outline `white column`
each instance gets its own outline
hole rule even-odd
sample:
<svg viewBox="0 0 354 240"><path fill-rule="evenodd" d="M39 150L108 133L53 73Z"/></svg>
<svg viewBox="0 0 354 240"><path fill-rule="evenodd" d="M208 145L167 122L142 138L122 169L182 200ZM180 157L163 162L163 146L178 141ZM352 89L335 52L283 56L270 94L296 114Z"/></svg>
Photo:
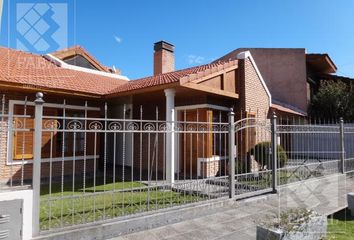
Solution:
<svg viewBox="0 0 354 240"><path fill-rule="evenodd" d="M175 90L173 89L165 89L164 92L165 92L166 100L166 118L168 129L168 131L166 135L166 147L165 145L166 153L166 180L167 182L172 184L174 183L175 161L175 147L176 149L175 142L174 134L175 108Z"/></svg>

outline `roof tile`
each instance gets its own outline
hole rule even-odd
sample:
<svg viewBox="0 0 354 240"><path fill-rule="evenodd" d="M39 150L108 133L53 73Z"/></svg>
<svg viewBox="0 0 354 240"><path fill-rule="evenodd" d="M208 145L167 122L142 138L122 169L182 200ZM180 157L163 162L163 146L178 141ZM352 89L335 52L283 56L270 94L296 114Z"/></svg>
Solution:
<svg viewBox="0 0 354 240"><path fill-rule="evenodd" d="M182 78L190 76L193 80L193 74L197 75L208 69L208 73L211 73L213 69L220 70L226 65L235 64L235 61L229 60L231 61L220 61L208 64L198 66L180 70L172 72L151 76L130 81L125 84L121 85L109 92L113 94L124 92L131 91L144 88L153 87L155 86L179 82Z"/></svg>
<svg viewBox="0 0 354 240"><path fill-rule="evenodd" d="M0 81L5 82L17 83L25 85L57 90L67 90L77 92L99 95L103 95L120 85L127 83L127 81L91 73L84 72L75 70L62 68L49 61L42 56L25 52L2 47L0 47Z"/></svg>

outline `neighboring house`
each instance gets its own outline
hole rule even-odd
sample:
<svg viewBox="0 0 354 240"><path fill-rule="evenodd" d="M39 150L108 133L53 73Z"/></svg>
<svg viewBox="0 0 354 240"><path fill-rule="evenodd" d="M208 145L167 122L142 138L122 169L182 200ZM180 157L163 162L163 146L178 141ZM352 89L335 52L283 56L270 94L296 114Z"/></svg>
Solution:
<svg viewBox="0 0 354 240"><path fill-rule="evenodd" d="M233 51L222 57L216 61L223 60L236 59L239 52L249 51L255 60L260 71L272 96L272 109L275 111L280 110L281 112L285 110L284 107L288 110L292 110L294 114L307 115L308 106L314 94L318 89L319 83L321 79L338 79L339 76L333 75L338 69L328 54L312 54L306 53L306 49L302 48L241 48Z"/></svg>
<svg viewBox="0 0 354 240"><path fill-rule="evenodd" d="M88 117L102 117L104 102L108 103L108 117L134 119L156 120L156 108L160 109L158 120L196 121L207 122L227 121L227 115L232 107L236 113L236 120L247 117L256 117L267 120L273 110L284 116L306 115L311 88L309 72L320 70L324 75L335 71L328 56L317 56L306 54L304 49L238 49L212 63L186 69L174 71L174 46L166 42L156 42L154 48L154 76L128 81L118 70L104 66L81 47L75 47L42 56L0 47L0 93L6 96L4 111L10 114L11 119L1 122L2 126L16 122L16 114L24 114L34 116L33 103L35 93L42 90L45 94L44 116L65 116L80 117L86 112ZM31 179L32 149L33 133L18 133L8 135L1 132L0 157L0 181L7 181L10 172L18 171L14 178L19 178L21 162L26 161L25 179ZM82 167L83 140L80 134L76 135L77 148L73 153L73 137L67 136L66 146L61 146L62 139L58 136L43 134L42 157L43 155L42 177L48 176L48 148L53 148L54 169L60 174L61 160L65 160L65 168L70 170L74 154L76 161L76 169ZM203 158L207 163L217 155L223 155L214 146L216 142L212 134L204 141L205 150L203 155L192 152L192 158L184 159L191 162L185 167L175 168L176 173L182 171L189 172L193 168L192 176L198 176L198 159ZM88 145L87 160L103 157L98 143L96 147ZM125 166L138 167L137 155L126 151ZM158 171L164 171L163 157L159 157ZM19 140L24 138L28 143L24 149ZM93 162L90 161L86 170L93 171ZM188 145L184 143L182 151L189 152ZM88 135L88 144L92 144L93 135ZM141 165L146 170L148 164L145 159ZM25 123L33 126L33 118ZM119 140L114 148L121 149ZM49 147L49 140L57 143ZM113 162L109 155L106 161ZM142 151L149 151L145 147ZM126 110L123 114L123 105ZM245 153L250 149L244 149ZM121 160L116 164L122 164ZM129 148L138 147L134 145Z"/></svg>

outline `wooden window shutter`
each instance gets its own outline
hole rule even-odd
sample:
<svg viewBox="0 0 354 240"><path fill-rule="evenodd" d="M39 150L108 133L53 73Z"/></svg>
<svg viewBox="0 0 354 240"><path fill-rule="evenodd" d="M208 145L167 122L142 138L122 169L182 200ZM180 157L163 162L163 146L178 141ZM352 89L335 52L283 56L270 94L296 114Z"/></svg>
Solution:
<svg viewBox="0 0 354 240"><path fill-rule="evenodd" d="M24 129L28 129L31 131L24 131L18 130L14 131L13 140L13 159L18 160L27 159L25 160L33 159L34 133L34 106L27 106L26 115L30 115L30 118L14 117L14 128L17 126L23 126ZM57 132L55 130L52 132L42 132L42 157L50 157L50 150L51 134L53 137L53 147L52 152L54 158L56 154L56 140L55 142ZM14 115L24 115L24 106L20 105L14 105ZM50 108L44 108L44 115L51 116L57 116L57 110ZM50 119L47 119L42 123L45 124L45 121L50 121Z"/></svg>
<svg viewBox="0 0 354 240"><path fill-rule="evenodd" d="M26 118L18 117L14 117L13 126L15 129L17 125L19 129L14 131L13 140L13 160L29 159L33 159L33 142L34 132L32 131L34 127L34 117ZM24 115L24 106L20 105L14 105L14 115ZM34 110L33 106L27 106L26 115L33 116ZM28 132L27 129L31 129ZM21 131L22 129L26 131Z"/></svg>
<svg viewBox="0 0 354 240"><path fill-rule="evenodd" d="M213 144L213 135L212 131L213 125L213 111L211 110L207 110L206 113L207 116L206 117L209 126L208 127L210 131L207 136L207 142L206 144L207 148L206 150L208 157L212 157L214 153L213 152L214 149Z"/></svg>
<svg viewBox="0 0 354 240"><path fill-rule="evenodd" d="M54 129L50 131L43 131L42 134L42 157L44 158L48 158L51 156L51 152L52 150L52 157L56 157L57 155L57 129L56 131L57 124L54 123L56 122L51 122L56 120L52 119L43 119L42 127L44 127L44 125L48 125L45 127L53 127ZM44 108L43 113L46 116L57 116L58 111L54 108ZM51 145L52 145L52 149L51 150Z"/></svg>

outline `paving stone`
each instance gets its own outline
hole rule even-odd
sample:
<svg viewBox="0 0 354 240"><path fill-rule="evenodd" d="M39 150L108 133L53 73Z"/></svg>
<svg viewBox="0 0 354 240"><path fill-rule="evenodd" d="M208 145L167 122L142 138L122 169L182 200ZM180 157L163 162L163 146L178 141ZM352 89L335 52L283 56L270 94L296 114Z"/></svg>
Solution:
<svg viewBox="0 0 354 240"><path fill-rule="evenodd" d="M198 240L199 239L211 240L214 239L220 235L220 232L216 232L212 230L207 227L201 230L199 230L193 231L188 233L188 235L192 236L192 239Z"/></svg>
<svg viewBox="0 0 354 240"><path fill-rule="evenodd" d="M225 214L227 214L231 216L233 220L234 219L238 219L251 215L251 213L243 211L241 208L237 208L239 209L233 209L225 212Z"/></svg>
<svg viewBox="0 0 354 240"><path fill-rule="evenodd" d="M184 234L183 234L172 236L168 238L163 238L163 240L193 240L193 238L186 233Z"/></svg>
<svg viewBox="0 0 354 240"><path fill-rule="evenodd" d="M161 239L175 236L180 234L182 233L176 230L176 229L171 226L164 226L166 227L162 227L150 230L150 232L154 235L159 239Z"/></svg>
<svg viewBox="0 0 354 240"><path fill-rule="evenodd" d="M205 226L205 224L211 224L218 223L232 219L233 217L227 214L223 213L217 213L212 215L200 218L194 220L192 221L198 224L198 225Z"/></svg>
<svg viewBox="0 0 354 240"><path fill-rule="evenodd" d="M189 232L193 230L193 229L197 229L202 226L200 226L193 222L194 221L188 220L190 221L186 221L178 223L176 223L171 225L169 225L177 231L181 233Z"/></svg>
<svg viewBox="0 0 354 240"><path fill-rule="evenodd" d="M216 238L216 240L255 240L255 237L247 235L247 234L240 232L233 232L233 233L221 236L221 237Z"/></svg>
<svg viewBox="0 0 354 240"><path fill-rule="evenodd" d="M159 238L157 237L149 231L142 231L144 232L140 232L128 235L122 236L122 239L125 240L143 240L141 239L148 240L159 240ZM115 238L114 240L116 240Z"/></svg>

